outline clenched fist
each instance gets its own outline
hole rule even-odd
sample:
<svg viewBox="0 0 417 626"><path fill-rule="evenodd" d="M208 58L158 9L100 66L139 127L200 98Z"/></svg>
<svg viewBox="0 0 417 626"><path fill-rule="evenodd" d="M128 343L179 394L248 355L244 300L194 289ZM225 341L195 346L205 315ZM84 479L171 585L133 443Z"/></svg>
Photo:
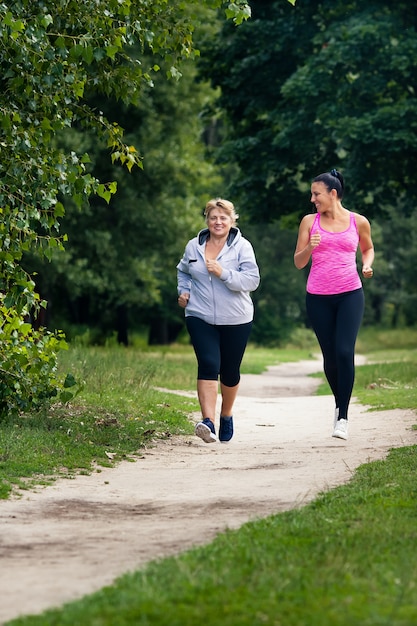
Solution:
<svg viewBox="0 0 417 626"><path fill-rule="evenodd" d="M189 300L190 294L187 292L183 292L178 298L178 305L183 308L185 308L187 305Z"/></svg>

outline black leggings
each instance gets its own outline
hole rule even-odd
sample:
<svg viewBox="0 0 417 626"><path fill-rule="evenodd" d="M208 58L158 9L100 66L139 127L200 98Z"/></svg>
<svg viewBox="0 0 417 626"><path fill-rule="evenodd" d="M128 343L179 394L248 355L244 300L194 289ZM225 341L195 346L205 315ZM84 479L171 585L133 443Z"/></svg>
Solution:
<svg viewBox="0 0 417 626"><path fill-rule="evenodd" d="M238 325L211 325L198 318L189 316L185 318L186 324L197 359L198 365L198 371L197 378L204 380L217 380L220 375L220 382L229 387L237 385L240 380L240 367L252 327L252 322Z"/></svg>
<svg viewBox="0 0 417 626"><path fill-rule="evenodd" d="M307 293L306 300L306 310L322 351L325 375L335 398L336 405L339 409L339 419L348 419L348 409L353 388L355 374L354 361L354 353L356 340L363 316L364 308L364 296L362 288L357 290L340 294L327 296L315 295Z"/></svg>

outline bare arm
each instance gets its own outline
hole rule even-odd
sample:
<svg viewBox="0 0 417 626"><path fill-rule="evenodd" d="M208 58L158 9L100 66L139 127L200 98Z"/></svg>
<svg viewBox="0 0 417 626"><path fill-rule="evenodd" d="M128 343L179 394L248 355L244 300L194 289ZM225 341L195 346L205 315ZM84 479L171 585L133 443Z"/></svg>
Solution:
<svg viewBox="0 0 417 626"><path fill-rule="evenodd" d="M302 269L307 265L311 257L313 249L319 245L320 241L320 234L318 233L309 236L315 215L306 215L301 221L299 228L298 237L294 257L294 263L297 269Z"/></svg>
<svg viewBox="0 0 417 626"><path fill-rule="evenodd" d="M374 260L374 248L371 235L371 229L369 221L363 215L355 215L359 234L359 242L362 258L362 273L365 278L371 278L373 275L372 265Z"/></svg>

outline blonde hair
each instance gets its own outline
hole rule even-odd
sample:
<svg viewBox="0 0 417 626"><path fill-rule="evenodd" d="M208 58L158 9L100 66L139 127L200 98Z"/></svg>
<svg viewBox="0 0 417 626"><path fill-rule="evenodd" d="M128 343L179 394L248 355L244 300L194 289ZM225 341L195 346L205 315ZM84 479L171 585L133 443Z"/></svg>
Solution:
<svg viewBox="0 0 417 626"><path fill-rule="evenodd" d="M236 226L236 222L239 217L238 213L236 213L233 203L227 200L220 198L216 198L207 202L204 212L205 221L208 223L208 219L211 211L216 208L218 208L222 210L230 217L232 222L232 226Z"/></svg>

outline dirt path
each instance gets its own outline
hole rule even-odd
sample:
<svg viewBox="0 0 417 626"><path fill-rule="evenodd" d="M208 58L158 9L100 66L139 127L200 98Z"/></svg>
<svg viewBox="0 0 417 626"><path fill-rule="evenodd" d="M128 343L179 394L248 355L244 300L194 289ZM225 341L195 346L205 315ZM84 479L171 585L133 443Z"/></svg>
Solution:
<svg viewBox="0 0 417 626"><path fill-rule="evenodd" d="M141 459L134 463L125 462L115 468L70 480L61 480L52 486L24 495L20 500L0 501L0 624L20 615L37 613L90 593L110 583L121 574L137 569L149 560L178 553L198 544L207 543L226 528L236 528L250 520L299 506L311 500L320 492L347 481L357 466L372 460L384 458L390 448L417 443L417 432L410 429L417 419L412 411L367 412L366 408L353 401L350 412L350 434L348 442L332 438L333 408L332 398L311 396L318 383L316 379L308 378L308 374L321 369L321 362L307 361L274 367L262 376L243 376L235 413L235 437L230 444L205 444L195 437L177 437L147 449Z"/></svg>

